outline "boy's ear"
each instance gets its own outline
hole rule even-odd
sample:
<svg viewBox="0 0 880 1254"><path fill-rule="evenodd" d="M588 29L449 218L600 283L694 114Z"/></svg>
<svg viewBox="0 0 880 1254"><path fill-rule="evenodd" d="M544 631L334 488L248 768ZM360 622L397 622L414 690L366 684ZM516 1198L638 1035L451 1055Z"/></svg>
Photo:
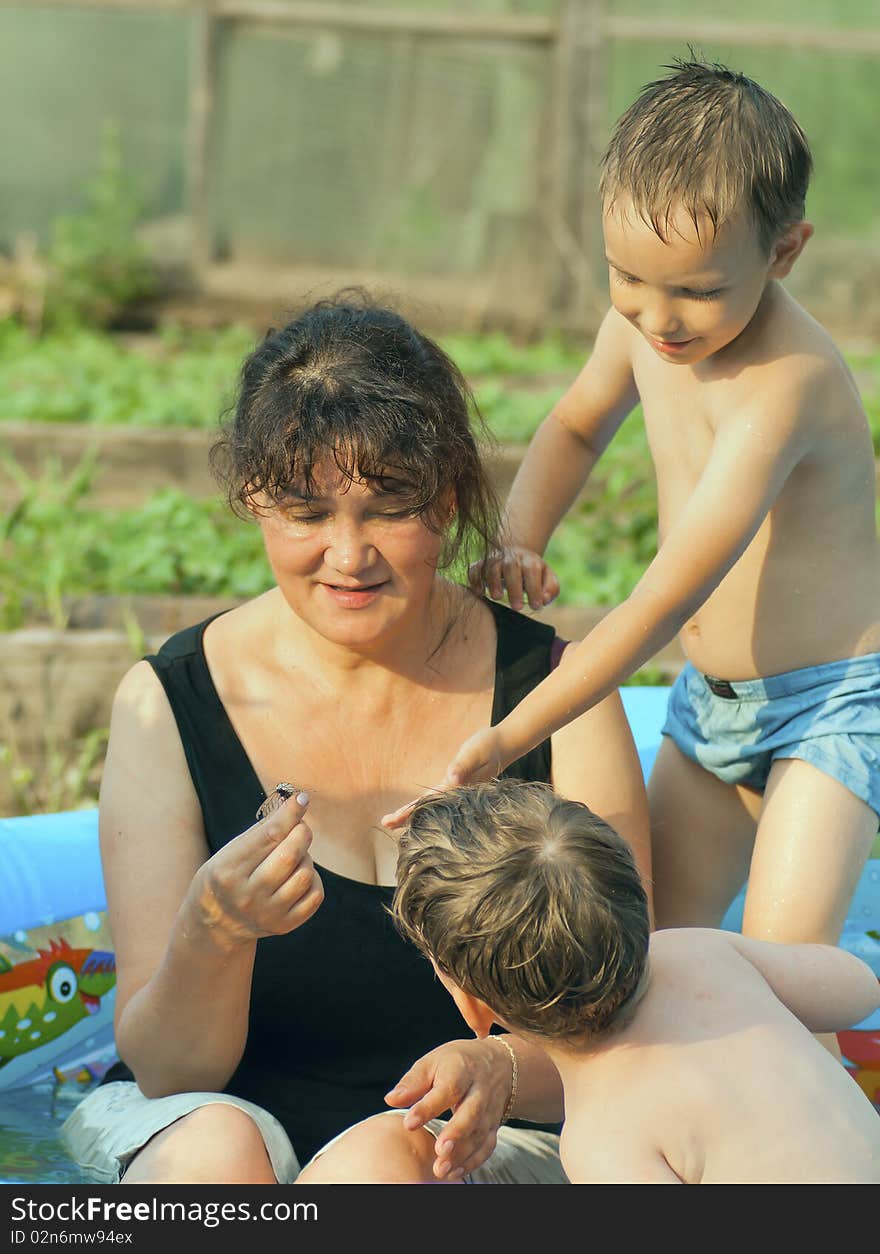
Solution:
<svg viewBox="0 0 880 1254"><path fill-rule="evenodd" d="M788 275L809 239L814 232L813 226L804 220L790 226L776 243L771 254L770 277L775 278L783 278Z"/></svg>
<svg viewBox="0 0 880 1254"><path fill-rule="evenodd" d="M495 1021L494 1013L488 1005L479 998L455 986L449 990L464 1020L479 1039L487 1038Z"/></svg>
<svg viewBox="0 0 880 1254"><path fill-rule="evenodd" d="M484 1001L460 988L453 980L437 967L432 961L436 974L453 999L464 1020L478 1038L482 1039L489 1035L490 1029L496 1021L493 1011Z"/></svg>

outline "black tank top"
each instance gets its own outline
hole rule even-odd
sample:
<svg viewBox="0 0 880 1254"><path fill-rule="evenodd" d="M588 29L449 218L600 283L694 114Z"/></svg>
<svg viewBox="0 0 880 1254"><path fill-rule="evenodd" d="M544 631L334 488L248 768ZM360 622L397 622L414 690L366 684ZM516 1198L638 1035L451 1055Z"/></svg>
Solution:
<svg viewBox="0 0 880 1254"><path fill-rule="evenodd" d="M469 1031L426 959L397 933L387 912L394 889L349 879L319 866L325 897L320 909L303 926L286 935L258 940L252 982L248 1037L244 1054L225 1091L257 1103L275 1115L287 1131L301 1164L337 1133L368 1116L389 1109L382 1097L417 1059L445 1041L470 1037ZM149 661L163 685L173 711L203 815L208 844L212 853L250 826L265 795L210 677L202 641L210 618L171 637ZM498 723L558 662L562 645L550 627L488 601L498 629L492 723ZM509 777L550 781L550 744L547 740L504 771ZM134 1078L122 1062L109 1069L103 1082ZM556 1131L559 1125L530 1125Z"/></svg>

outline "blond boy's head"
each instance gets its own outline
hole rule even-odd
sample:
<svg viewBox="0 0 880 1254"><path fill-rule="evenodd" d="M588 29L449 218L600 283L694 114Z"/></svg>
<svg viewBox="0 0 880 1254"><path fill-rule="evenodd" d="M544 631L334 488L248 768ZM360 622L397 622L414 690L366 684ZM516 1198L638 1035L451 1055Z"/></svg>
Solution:
<svg viewBox="0 0 880 1254"><path fill-rule="evenodd" d="M646 972L649 926L645 893L628 844L584 805L560 798L548 785L502 780L448 791L419 803L399 843L397 887L392 908L396 924L456 987L490 1007L498 1021L515 1030L571 1044L603 1034L623 1022Z"/></svg>
<svg viewBox="0 0 880 1254"><path fill-rule="evenodd" d="M633 211L666 240L675 214L683 208L699 233L709 224L714 234L743 208L751 215L762 249L768 253L785 230L803 219L812 162L808 142L798 123L779 100L750 79L723 66L694 61L676 63L671 74L647 85L618 121L605 154L600 189L605 211Z"/></svg>

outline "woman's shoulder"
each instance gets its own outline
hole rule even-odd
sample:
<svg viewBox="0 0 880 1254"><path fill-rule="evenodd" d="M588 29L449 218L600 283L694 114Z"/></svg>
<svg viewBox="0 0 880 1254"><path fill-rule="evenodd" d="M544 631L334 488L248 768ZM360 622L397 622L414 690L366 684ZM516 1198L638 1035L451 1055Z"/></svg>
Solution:
<svg viewBox="0 0 880 1254"><path fill-rule="evenodd" d="M557 664L566 643L559 640L552 625L537 620L497 602L488 600L484 602L492 616L497 638L497 668L503 673L508 674L512 683L518 678L526 682L534 675L542 676Z"/></svg>
<svg viewBox="0 0 880 1254"><path fill-rule="evenodd" d="M205 637L210 630L212 641L234 642L246 638L256 630L261 617L260 604L268 593L227 609L220 610L197 622L181 629L169 636L155 653L146 658L159 669L166 665L195 656L204 657Z"/></svg>

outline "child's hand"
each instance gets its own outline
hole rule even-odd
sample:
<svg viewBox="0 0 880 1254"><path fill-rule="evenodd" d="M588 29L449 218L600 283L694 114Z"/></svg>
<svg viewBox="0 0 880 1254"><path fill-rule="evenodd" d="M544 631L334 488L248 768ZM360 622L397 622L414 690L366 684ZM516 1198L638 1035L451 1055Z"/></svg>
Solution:
<svg viewBox="0 0 880 1254"><path fill-rule="evenodd" d="M381 824L391 830L403 826L417 803L425 798L448 789L471 783L485 782L494 778L514 759L504 751L497 727L488 727L474 734L461 746L447 770L445 778L439 786L429 789L397 810L382 816Z"/></svg>
<svg viewBox="0 0 880 1254"><path fill-rule="evenodd" d="M439 794L443 789L438 787L428 789L417 797L394 811L382 816L380 821L383 826L392 829L400 828L404 825L416 805L425 798Z"/></svg>
<svg viewBox="0 0 880 1254"><path fill-rule="evenodd" d="M538 610L550 603L560 593L559 579L540 555L524 547L512 545L504 547L483 560L472 564L469 570L469 584L472 590L479 595L483 595L484 587L491 599L502 600L506 588L509 603L514 610L522 610L524 592L532 609Z"/></svg>
<svg viewBox="0 0 880 1254"><path fill-rule="evenodd" d="M500 733L497 727L488 727L480 730L465 741L448 767L441 788L451 788L466 784L485 782L495 778L512 759L503 749Z"/></svg>

